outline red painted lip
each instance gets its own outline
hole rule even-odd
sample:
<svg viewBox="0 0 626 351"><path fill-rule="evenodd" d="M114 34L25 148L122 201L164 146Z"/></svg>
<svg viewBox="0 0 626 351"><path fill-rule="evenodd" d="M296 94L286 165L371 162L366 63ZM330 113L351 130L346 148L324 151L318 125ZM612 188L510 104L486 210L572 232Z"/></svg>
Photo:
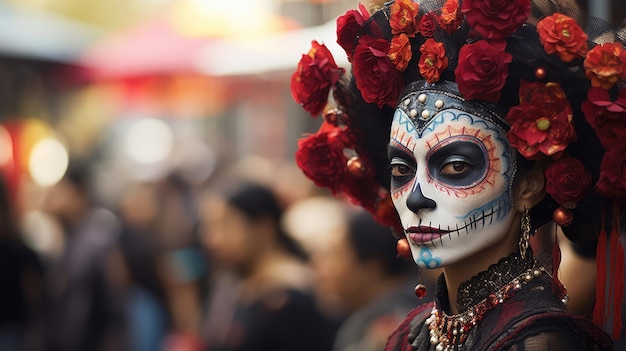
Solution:
<svg viewBox="0 0 626 351"><path fill-rule="evenodd" d="M406 231L410 240L418 244L430 242L439 238L449 233L449 231L442 230L435 228L424 226L417 227L409 227Z"/></svg>

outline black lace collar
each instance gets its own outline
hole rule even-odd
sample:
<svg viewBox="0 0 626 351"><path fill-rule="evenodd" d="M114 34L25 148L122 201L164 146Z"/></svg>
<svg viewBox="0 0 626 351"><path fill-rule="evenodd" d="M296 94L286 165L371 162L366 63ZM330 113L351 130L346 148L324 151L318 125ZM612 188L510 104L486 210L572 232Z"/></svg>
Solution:
<svg viewBox="0 0 626 351"><path fill-rule="evenodd" d="M523 273L539 265L536 260L530 249L524 260L518 252L501 259L496 263L489 266L487 270L480 272L469 280L464 282L459 286L457 296L457 310L460 312L466 311L485 299L491 294L501 289ZM450 311L448 290L445 284L445 278L443 274L438 277L435 297L436 303L442 311L449 313Z"/></svg>

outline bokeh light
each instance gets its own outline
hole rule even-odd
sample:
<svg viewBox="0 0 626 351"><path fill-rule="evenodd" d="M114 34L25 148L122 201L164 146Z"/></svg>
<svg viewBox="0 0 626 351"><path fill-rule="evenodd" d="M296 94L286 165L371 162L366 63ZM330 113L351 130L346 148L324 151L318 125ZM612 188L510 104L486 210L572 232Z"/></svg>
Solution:
<svg viewBox="0 0 626 351"><path fill-rule="evenodd" d="M172 129L166 123L157 119L149 118L140 120L133 124L128 131L124 139L124 149L127 154L133 161L144 164L150 164L164 161L171 153L174 141Z"/></svg>
<svg viewBox="0 0 626 351"><path fill-rule="evenodd" d="M7 164L12 160L13 156L13 145L11 137L9 133L5 127L0 126L0 166Z"/></svg>
<svg viewBox="0 0 626 351"><path fill-rule="evenodd" d="M53 185L61 180L67 170L69 162L69 157L68 152L64 145L54 138L44 138L35 144L30 155L28 165L29 172L34 182L41 186L48 186Z"/></svg>

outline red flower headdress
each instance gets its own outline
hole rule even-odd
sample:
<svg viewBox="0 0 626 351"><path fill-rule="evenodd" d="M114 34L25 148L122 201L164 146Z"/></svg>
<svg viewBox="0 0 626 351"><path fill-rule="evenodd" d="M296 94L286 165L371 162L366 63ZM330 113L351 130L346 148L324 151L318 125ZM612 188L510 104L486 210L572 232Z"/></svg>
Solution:
<svg viewBox="0 0 626 351"><path fill-rule="evenodd" d="M464 99L493 104L504 109L503 119L510 127L507 135L512 146L526 159L548 163L545 173L547 197L541 211L551 207L555 215L533 224L534 228L552 218L565 228L565 234L573 238L594 233L586 224L592 216L589 209L607 212L619 218L619 209L607 211L599 199L609 199L619 204L626 200L626 38L610 25L581 15L577 10L564 8L537 19L531 9L531 0L483 0L469 1L447 0L395 0L371 15L363 5L337 18L338 43L344 49L352 67L352 76L345 74L316 42L308 55L304 55L292 80L294 99L315 116L327 105L324 99L332 88L336 108L325 114L326 122L320 131L301 140L297 156L298 164L311 179L375 213L385 223L398 227L397 216L391 208L385 173L386 156L384 150L389 137L377 138L374 134L387 132L400 92L409 84L420 80L430 87L444 81L454 81ZM621 245L617 239L612 246L611 259L624 260ZM611 240L619 233L619 220L602 222L612 229ZM599 247L608 239L603 229ZM616 325L621 323L616 312Z"/></svg>

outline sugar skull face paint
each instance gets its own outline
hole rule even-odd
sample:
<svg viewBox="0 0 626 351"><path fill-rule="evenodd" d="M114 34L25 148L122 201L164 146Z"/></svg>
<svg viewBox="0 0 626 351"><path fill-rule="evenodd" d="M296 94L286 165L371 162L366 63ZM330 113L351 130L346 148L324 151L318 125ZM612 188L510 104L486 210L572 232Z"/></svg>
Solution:
<svg viewBox="0 0 626 351"><path fill-rule="evenodd" d="M397 108L391 128L389 151L391 171L391 193L394 204L398 212L415 261L420 267L435 268L456 262L493 245L507 235L514 219L511 191L515 170L514 151L507 141L505 132L491 121L454 108L443 110L418 127L402 108Z"/></svg>

